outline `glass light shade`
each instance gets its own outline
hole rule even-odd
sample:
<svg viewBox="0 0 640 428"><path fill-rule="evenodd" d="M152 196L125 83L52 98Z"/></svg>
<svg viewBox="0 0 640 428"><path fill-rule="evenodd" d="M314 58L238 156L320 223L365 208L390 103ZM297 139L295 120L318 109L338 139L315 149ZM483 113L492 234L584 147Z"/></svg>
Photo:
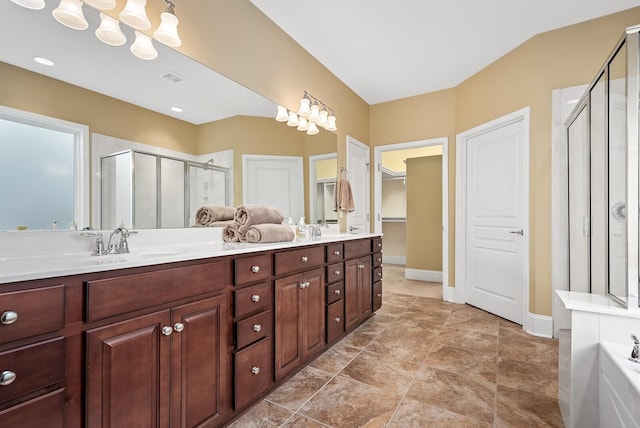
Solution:
<svg viewBox="0 0 640 428"><path fill-rule="evenodd" d="M310 100L307 98L303 98L300 100L300 104L298 112L298 116L305 117L303 118L307 118L309 117L311 112L310 109Z"/></svg>
<svg viewBox="0 0 640 428"><path fill-rule="evenodd" d="M331 131L337 131L336 121L336 117L332 115L329 115L327 119L327 124L325 127L326 130Z"/></svg>
<svg viewBox="0 0 640 428"><path fill-rule="evenodd" d="M179 47L181 44L181 40L178 34L177 28L179 21L177 17L173 13L165 11L161 13L161 21L159 26L154 33L154 37L159 41L164 44L171 47Z"/></svg>
<svg viewBox="0 0 640 428"><path fill-rule="evenodd" d="M110 10L116 7L116 0L84 0L84 2L100 10Z"/></svg>
<svg viewBox="0 0 640 428"><path fill-rule="evenodd" d="M308 122L306 118L300 116L299 121L297 128L298 131L307 131L308 129Z"/></svg>
<svg viewBox="0 0 640 428"><path fill-rule="evenodd" d="M40 10L44 8L46 4L44 0L10 0L14 3L25 8L35 10Z"/></svg>
<svg viewBox="0 0 640 428"><path fill-rule="evenodd" d="M317 122L317 126L323 127L323 128L327 125L328 113L326 110L321 110L319 113L319 118Z"/></svg>
<svg viewBox="0 0 640 428"><path fill-rule="evenodd" d="M306 130L307 135L315 135L319 133L319 130L317 126L314 122L309 122L307 132Z"/></svg>
<svg viewBox="0 0 640 428"><path fill-rule="evenodd" d="M310 114L308 120L311 122L317 123L320 117L319 116L319 105L317 104L312 104L310 108Z"/></svg>
<svg viewBox="0 0 640 428"><path fill-rule="evenodd" d="M105 44L113 46L122 46L126 42L126 38L120 28L119 21L112 17L106 14L101 12L100 15L101 22L99 28L95 32L97 38Z"/></svg>
<svg viewBox="0 0 640 428"><path fill-rule="evenodd" d="M298 117L296 113L292 111L290 111L289 114L289 118L287 122L287 125L291 127L297 127L299 123L299 121Z"/></svg>
<svg viewBox="0 0 640 428"><path fill-rule="evenodd" d="M61 0L61 1L58 7L52 11L53 17L61 24L76 30L84 30L88 28L88 23L85 18L82 11L83 2L79 0Z"/></svg>
<svg viewBox="0 0 640 428"><path fill-rule="evenodd" d="M146 4L146 0L127 0L125 7L120 13L119 16L120 20L126 24L138 30L146 30L150 28L151 24L146 14L145 8Z"/></svg>
<svg viewBox="0 0 640 428"><path fill-rule="evenodd" d="M277 114L275 119L279 122L287 122L289 119L289 114L287 110L284 106L278 105L277 108Z"/></svg>
<svg viewBox="0 0 640 428"><path fill-rule="evenodd" d="M136 38L130 49L133 54L139 58L145 60L150 60L155 59L158 55L157 51L153 45L152 40L150 37L138 31L135 31Z"/></svg>

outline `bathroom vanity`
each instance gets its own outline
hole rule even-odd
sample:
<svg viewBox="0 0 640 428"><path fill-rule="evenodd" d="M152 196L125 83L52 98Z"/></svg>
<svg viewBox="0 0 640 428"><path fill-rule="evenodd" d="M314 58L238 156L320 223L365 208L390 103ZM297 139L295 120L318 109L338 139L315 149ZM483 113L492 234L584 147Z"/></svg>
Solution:
<svg viewBox="0 0 640 428"><path fill-rule="evenodd" d="M227 423L371 316L381 304L381 237L376 235L336 235L315 240L273 244L238 244L206 242L186 246L133 248L131 254L92 257L87 253L0 259L0 416L3 426L38 427L125 426L164 427L220 426Z"/></svg>

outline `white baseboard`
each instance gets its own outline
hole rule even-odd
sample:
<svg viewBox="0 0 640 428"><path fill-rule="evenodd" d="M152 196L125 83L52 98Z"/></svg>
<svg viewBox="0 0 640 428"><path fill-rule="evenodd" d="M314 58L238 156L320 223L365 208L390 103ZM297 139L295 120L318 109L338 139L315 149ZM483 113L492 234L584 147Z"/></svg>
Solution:
<svg viewBox="0 0 640 428"><path fill-rule="evenodd" d="M423 281L436 282L442 283L443 275L441 271L434 271L411 269L405 269L405 278L407 279Z"/></svg>
<svg viewBox="0 0 640 428"><path fill-rule="evenodd" d="M383 261L382 259L383 264L400 265L406 265L406 257L400 256L387 256L383 255Z"/></svg>
<svg viewBox="0 0 640 428"><path fill-rule="evenodd" d="M530 334L543 337L552 338L553 336L553 322L551 316L544 316L532 313L528 313L526 323L526 331Z"/></svg>
<svg viewBox="0 0 640 428"><path fill-rule="evenodd" d="M455 287L450 287L446 286L448 287L443 287L443 301L454 303L460 303L456 301L456 291Z"/></svg>

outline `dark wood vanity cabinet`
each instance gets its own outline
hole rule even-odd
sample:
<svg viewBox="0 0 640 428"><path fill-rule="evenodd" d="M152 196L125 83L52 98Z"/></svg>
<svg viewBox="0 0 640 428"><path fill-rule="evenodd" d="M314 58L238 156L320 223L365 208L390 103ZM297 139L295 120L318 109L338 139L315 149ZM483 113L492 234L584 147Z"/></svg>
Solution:
<svg viewBox="0 0 640 428"><path fill-rule="evenodd" d="M328 244L326 250L326 259L328 264L326 270L326 280L327 284L326 289L326 335L327 343L331 344L343 336L345 332L344 307L344 297L345 293L344 278L344 263L343 261L344 247L342 243Z"/></svg>
<svg viewBox="0 0 640 428"><path fill-rule="evenodd" d="M10 427L64 427L64 419L65 339L62 335L65 316L65 285L57 284L42 288L27 288L4 292L0 292L0 425Z"/></svg>
<svg viewBox="0 0 640 428"><path fill-rule="evenodd" d="M158 289L168 291L168 296L150 298L154 303L158 299L172 300L171 290L175 289L182 298L190 290L200 290L202 281L209 282L209 294L218 294L210 297L202 296L192 302L181 304L90 329L86 333L86 422L88 427L117 427L130 426L165 427L220 426L231 415L230 296L225 282L226 272L225 263L211 263L166 272L166 277L155 284ZM88 293L92 287L107 287L114 292L131 282L144 283L149 275L157 279L159 271L127 277L112 278L87 283ZM136 302L122 301L124 307L141 310L150 302L140 296ZM101 314L106 312L100 300L94 300L86 318L93 318L91 309Z"/></svg>

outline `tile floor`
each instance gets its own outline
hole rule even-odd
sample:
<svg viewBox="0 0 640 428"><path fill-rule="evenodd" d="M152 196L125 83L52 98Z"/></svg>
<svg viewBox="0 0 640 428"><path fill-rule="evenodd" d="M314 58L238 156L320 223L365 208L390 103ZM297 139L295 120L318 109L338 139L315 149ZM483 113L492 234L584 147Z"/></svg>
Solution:
<svg viewBox="0 0 640 428"><path fill-rule="evenodd" d="M558 342L552 339L538 338L524 333L519 326L471 306L448 303L436 298L396 294L387 292L384 283L383 307L370 319L269 395L232 424L234 428L267 427L564 427L557 401L557 368ZM385 269L385 284L392 281Z"/></svg>

